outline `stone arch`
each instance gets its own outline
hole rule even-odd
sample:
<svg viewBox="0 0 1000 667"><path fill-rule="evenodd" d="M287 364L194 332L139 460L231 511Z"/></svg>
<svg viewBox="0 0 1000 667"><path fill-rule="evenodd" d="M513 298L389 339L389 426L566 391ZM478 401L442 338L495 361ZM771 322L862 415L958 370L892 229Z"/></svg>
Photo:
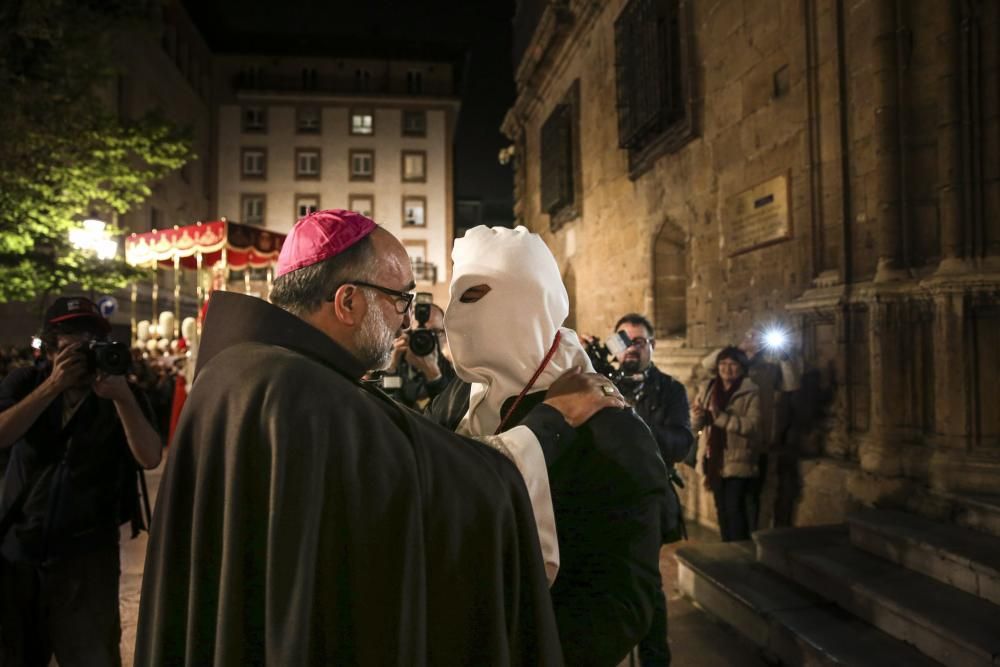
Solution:
<svg viewBox="0 0 1000 667"><path fill-rule="evenodd" d="M572 264L567 264L562 275L562 279L568 295L569 301L569 308L568 315L563 326L575 330L577 321L576 300L576 278L575 271Z"/></svg>
<svg viewBox="0 0 1000 667"><path fill-rule="evenodd" d="M687 329L687 318L686 303L688 278L688 266L686 249L686 235L680 227L670 220L665 220L654 237L652 257L652 269L653 315L657 338L684 337Z"/></svg>

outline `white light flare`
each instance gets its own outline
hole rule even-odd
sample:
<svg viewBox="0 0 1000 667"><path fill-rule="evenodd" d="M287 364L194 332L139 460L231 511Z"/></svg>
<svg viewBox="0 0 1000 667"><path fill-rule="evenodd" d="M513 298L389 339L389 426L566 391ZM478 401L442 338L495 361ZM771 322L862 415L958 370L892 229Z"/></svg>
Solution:
<svg viewBox="0 0 1000 667"><path fill-rule="evenodd" d="M763 332L763 342L765 347L770 350L778 352L783 350L787 347L789 340L789 336L788 332L779 326L771 326Z"/></svg>
<svg viewBox="0 0 1000 667"><path fill-rule="evenodd" d="M88 250L94 252L99 259L104 260L112 259L118 254L118 242L106 230L107 224L101 220L93 219L87 219L82 222L81 227L69 231L69 239L72 244L82 250Z"/></svg>

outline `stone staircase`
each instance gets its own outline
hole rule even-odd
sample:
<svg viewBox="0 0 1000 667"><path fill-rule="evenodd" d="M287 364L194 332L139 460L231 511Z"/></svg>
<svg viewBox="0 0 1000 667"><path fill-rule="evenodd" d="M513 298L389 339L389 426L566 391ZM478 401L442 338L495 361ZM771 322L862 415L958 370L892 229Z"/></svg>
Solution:
<svg viewBox="0 0 1000 667"><path fill-rule="evenodd" d="M952 665L964 667L1000 665L1000 497L937 496L933 496L934 518L893 509L862 509L849 514L846 525L775 529L754 533L753 542L697 545L678 549L678 584L682 592L709 613L733 627L759 647L768 659L787 665Z"/></svg>

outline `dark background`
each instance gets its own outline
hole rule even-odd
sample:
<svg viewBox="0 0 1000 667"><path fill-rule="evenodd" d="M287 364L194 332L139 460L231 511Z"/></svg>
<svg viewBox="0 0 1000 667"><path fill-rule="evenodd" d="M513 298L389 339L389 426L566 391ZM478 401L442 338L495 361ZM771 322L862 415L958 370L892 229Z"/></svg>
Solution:
<svg viewBox="0 0 1000 667"><path fill-rule="evenodd" d="M448 58L455 63L462 105L455 135L455 194L458 199L470 198L507 206L508 212L512 204L512 168L498 164L498 152L510 142L498 131L504 115L515 99L511 60L511 22L514 11L514 0L370 0L355 3L314 0L182 0L212 49L218 52L308 54L337 56L398 53L415 57Z"/></svg>

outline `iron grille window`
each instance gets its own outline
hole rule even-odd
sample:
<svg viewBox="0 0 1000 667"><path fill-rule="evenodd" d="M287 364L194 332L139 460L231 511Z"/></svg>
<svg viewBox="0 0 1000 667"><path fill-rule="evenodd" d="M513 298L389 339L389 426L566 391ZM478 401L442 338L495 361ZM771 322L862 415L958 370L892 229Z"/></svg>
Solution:
<svg viewBox="0 0 1000 667"><path fill-rule="evenodd" d="M554 215L564 208L572 204L574 199L573 136L572 107L568 104L559 104L552 112L541 128L541 205L544 212Z"/></svg>
<svg viewBox="0 0 1000 667"><path fill-rule="evenodd" d="M679 0L630 0L615 23L617 98L619 133L619 146L630 150L641 149L677 122L685 119L685 84L679 4Z"/></svg>

